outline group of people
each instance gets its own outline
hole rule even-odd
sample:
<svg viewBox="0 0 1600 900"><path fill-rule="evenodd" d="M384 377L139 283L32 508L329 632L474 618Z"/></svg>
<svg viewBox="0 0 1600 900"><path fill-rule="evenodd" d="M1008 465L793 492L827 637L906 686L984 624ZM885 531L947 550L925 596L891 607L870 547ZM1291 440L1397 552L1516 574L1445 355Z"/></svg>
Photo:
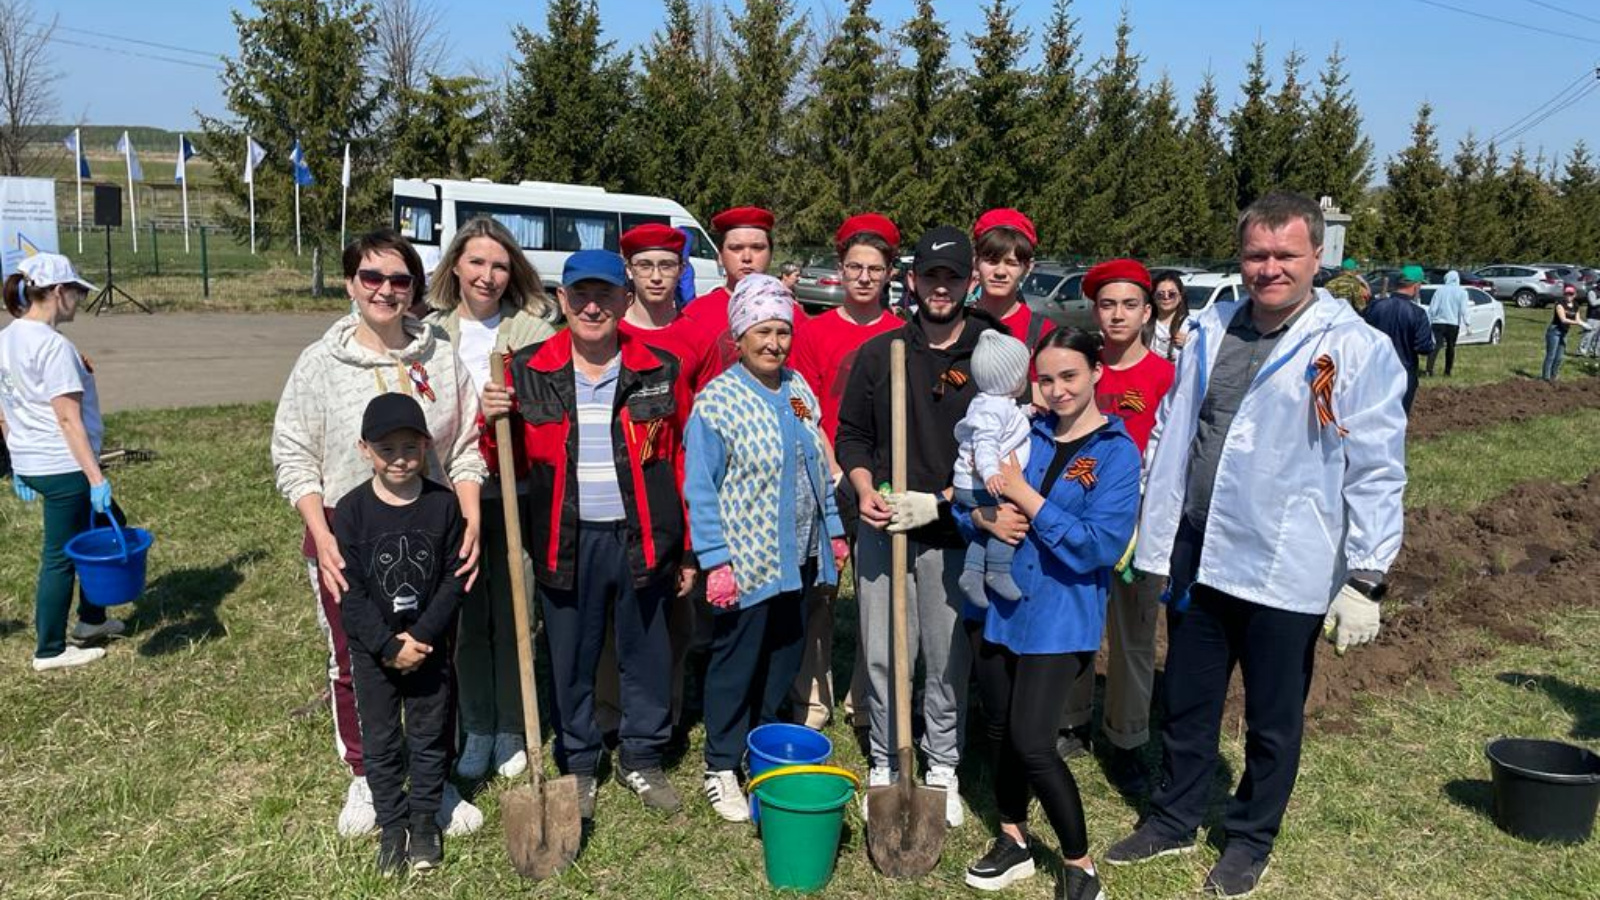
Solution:
<svg viewBox="0 0 1600 900"><path fill-rule="evenodd" d="M299 356L278 406L271 446L278 487L304 522L302 551L326 641L337 751L353 775L337 823L342 835L378 834L381 871L437 866L444 834L470 833L483 817L451 784L519 774L526 767L514 603L535 604L548 651L556 765L577 779L583 816L591 818L611 747L616 781L654 810L682 808L664 762L688 725L682 690L692 650L703 650L704 800L725 821L748 819L740 766L749 730L784 717L820 729L839 704L865 732L869 787L898 780L891 702L891 534L907 535L908 647L919 678L914 724L926 785L944 791L949 826L966 819L959 778L973 677L994 766L999 835L965 876L976 889L997 890L1035 873L1027 808L1037 796L1066 861L1057 896L1103 897L1076 782L1066 760L1089 751L1096 653L1109 640L1103 726L1113 783L1149 805L1135 832L1110 846L1103 861L1124 866L1191 849L1208 804L1227 683L1237 663L1246 689L1246 769L1222 822L1227 844L1205 885L1221 897L1249 894L1264 872L1294 784L1316 640L1326 632L1342 652L1377 635L1384 574L1400 547L1407 377L1390 345L1345 302L1312 286L1324 232L1320 207L1300 195L1271 193L1243 212L1238 233L1247 298L1189 313L1179 277L1124 258L1096 265L1083 280L1099 333L1056 327L1021 297L1039 243L1033 222L1014 208L986 211L971 228L935 227L913 240L904 318L883 302L903 238L891 220L874 212L847 218L834 237L846 297L838 308L807 318L784 281L771 276L773 215L757 207L730 208L711 219L727 283L679 308L684 233L645 223L620 235L620 249L572 253L554 293L566 327L551 328L545 289L508 231L489 217L465 223L431 275L410 243L389 230L362 235L343 251L343 273L354 310ZM56 585L53 542L95 508L114 511L94 459L99 429L90 368L54 330L89 288L67 268L42 261L5 289L12 313L44 327L0 333L0 394L13 439L44 397L65 437L48 467L19 458L18 494L38 490L47 502L36 668L59 656L72 582ZM841 699L831 678L837 585L853 569L858 626L855 674ZM1158 618L1165 611L1168 633L1160 776L1147 769ZM892 348L904 344L906 486L893 490ZM501 481L514 486L523 559L509 560ZM86 606L74 634L116 627ZM523 566L535 596L514 596L512 565Z"/></svg>

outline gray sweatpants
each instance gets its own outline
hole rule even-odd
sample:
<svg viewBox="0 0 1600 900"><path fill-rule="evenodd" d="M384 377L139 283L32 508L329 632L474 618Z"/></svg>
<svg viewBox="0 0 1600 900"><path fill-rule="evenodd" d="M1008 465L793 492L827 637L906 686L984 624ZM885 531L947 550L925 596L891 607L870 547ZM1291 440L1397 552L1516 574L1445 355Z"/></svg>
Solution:
<svg viewBox="0 0 1600 900"><path fill-rule="evenodd" d="M964 550L930 547L911 540L909 547L910 576L907 581L907 646L911 647L913 672L919 655L923 666L922 749L929 765L957 766L964 737L971 649L961 622L962 592L958 583L964 560ZM861 627L862 648L867 666L871 766L891 767L895 742L892 730L893 716L889 701L893 673L891 653L892 618L890 576L891 542L888 534L862 523L857 537L857 597Z"/></svg>

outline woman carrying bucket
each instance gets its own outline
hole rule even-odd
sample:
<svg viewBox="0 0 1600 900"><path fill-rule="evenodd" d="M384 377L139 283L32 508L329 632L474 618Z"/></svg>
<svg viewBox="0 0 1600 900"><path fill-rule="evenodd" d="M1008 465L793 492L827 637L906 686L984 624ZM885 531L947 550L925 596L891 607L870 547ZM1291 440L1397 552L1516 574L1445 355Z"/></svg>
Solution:
<svg viewBox="0 0 1600 900"><path fill-rule="evenodd" d="M104 647L80 646L122 634L125 625L80 595L77 622L68 637L67 620L76 582L74 565L65 552L69 540L90 528L93 514L122 516L111 500L111 487L98 463L103 431L93 367L58 330L59 324L72 321L93 286L78 276L65 256L40 252L21 261L4 283L4 304L16 321L0 332L0 407L4 414L5 437L14 468L13 491L26 504L42 497L44 533L35 603L36 650L32 665L38 671L83 665L104 657Z"/></svg>
<svg viewBox="0 0 1600 900"><path fill-rule="evenodd" d="M472 782L493 770L501 776L514 779L527 766L513 619L511 582L498 481L491 478L481 490L482 564L478 579L461 606L456 652L459 708L465 740L456 765L456 775ZM425 321L445 329L478 395L489 378L490 353L510 354L551 337L553 329L543 316L549 306L539 277L508 230L494 219L480 215L460 228L432 274L427 297L434 311ZM526 496L526 484L518 486L519 495ZM531 566L524 567L532 584Z"/></svg>
<svg viewBox="0 0 1600 900"><path fill-rule="evenodd" d="M1103 628L1111 574L1132 537L1139 503L1140 453L1119 419L1103 415L1094 403L1101 371L1099 338L1068 327L1044 336L1033 356L1038 389L1049 410L1034 421L1026 470L1011 459L1000 466L1001 495L1030 519L1025 535L1006 531L994 523L993 510L955 509L957 524L970 540L979 526L1018 546L1011 570L1024 599L1009 601L992 594L975 650L975 665L990 738L999 751L994 788L1001 833L988 852L967 868L966 883L983 890L997 890L1035 874L1026 826L1030 794L1037 795L1057 837L1066 866L1056 896L1068 900L1097 900L1103 895L1089 855L1083 806L1070 770L1055 750L1056 729L1075 678L1094 661Z"/></svg>
<svg viewBox="0 0 1600 900"><path fill-rule="evenodd" d="M776 721L778 709L795 678L803 653L806 624L804 597L813 584L836 585L839 566L847 554L820 430L818 401L804 381L786 367L793 335L793 294L776 278L752 273L739 281L728 304L730 328L742 362L712 380L696 398L687 429L685 490L693 546L707 578L707 600L715 609L712 644L704 688L705 760L704 791L714 810L726 821L747 821L750 814L736 773L750 727Z"/></svg>
<svg viewBox="0 0 1600 900"><path fill-rule="evenodd" d="M424 290L423 263L413 246L395 232L385 229L360 236L345 248L342 261L347 290L357 311L336 321L323 337L303 351L292 370L277 409L271 443L277 487L299 513L306 527L302 550L318 603L319 623L330 646L329 666L336 747L353 775L337 824L341 836L360 836L376 830L376 815L366 781L347 642L338 603L348 584L331 526L334 507L347 492L372 478L371 466L358 452L359 429L366 404L379 393L400 392L414 397L422 405L433 440L425 477L453 485L467 526L463 544L445 564L455 566L471 591L478 559L479 490L488 470L477 448L477 397L470 378L440 331L406 315L415 294ZM482 825L482 814L447 784L438 819L448 835L467 834Z"/></svg>

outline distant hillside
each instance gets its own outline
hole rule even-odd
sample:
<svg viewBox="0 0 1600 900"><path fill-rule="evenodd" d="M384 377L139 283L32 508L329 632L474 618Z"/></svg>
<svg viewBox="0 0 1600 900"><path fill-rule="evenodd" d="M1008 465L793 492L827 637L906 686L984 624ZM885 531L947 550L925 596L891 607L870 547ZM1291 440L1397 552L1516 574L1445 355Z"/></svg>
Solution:
<svg viewBox="0 0 1600 900"><path fill-rule="evenodd" d="M114 152L116 143L124 131L128 132L135 148L140 152L176 153L178 132L146 126L100 125L47 125L41 127L42 140L56 144L65 139L76 127L80 127L85 151L91 153L102 151ZM192 142L199 131L197 127L194 132L188 132Z"/></svg>

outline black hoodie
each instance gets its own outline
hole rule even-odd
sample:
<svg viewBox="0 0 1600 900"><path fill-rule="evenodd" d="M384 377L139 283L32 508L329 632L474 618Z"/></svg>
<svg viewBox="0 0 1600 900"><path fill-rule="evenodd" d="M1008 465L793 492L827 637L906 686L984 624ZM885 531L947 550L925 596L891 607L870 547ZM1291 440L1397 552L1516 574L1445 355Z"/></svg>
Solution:
<svg viewBox="0 0 1600 900"><path fill-rule="evenodd" d="M891 472L890 346L896 338L906 340L907 380L907 491L940 493L950 485L959 445L953 431L979 390L971 378L970 361L980 333L990 329L1008 331L995 318L975 308L966 308L963 332L955 343L941 350L930 347L920 314L904 328L874 337L861 346L842 399L837 430L836 456L847 477L854 468L870 469L874 486L889 483ZM947 513L934 523L909 532L910 538L926 545L953 548L966 546Z"/></svg>

